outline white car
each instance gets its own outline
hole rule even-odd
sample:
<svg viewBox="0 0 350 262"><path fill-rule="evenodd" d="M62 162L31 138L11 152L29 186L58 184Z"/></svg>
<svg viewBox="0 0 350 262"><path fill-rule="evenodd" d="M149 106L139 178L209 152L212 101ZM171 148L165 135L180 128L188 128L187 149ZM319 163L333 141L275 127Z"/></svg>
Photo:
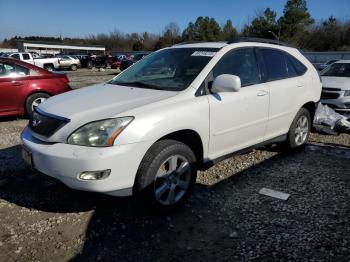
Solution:
<svg viewBox="0 0 350 262"><path fill-rule="evenodd" d="M204 169L225 158L246 149L271 143L284 142L292 149L302 147L307 142L316 105L320 98L321 83L315 67L296 49L281 45L246 41L245 42L225 43L204 43L182 44L160 50L146 57L107 83L96 85L53 97L38 106L30 122L21 135L23 143L23 156L36 170L58 179L71 188L120 196L138 195L146 203L159 208L170 209L183 203L189 195L195 182L198 169Z"/></svg>
<svg viewBox="0 0 350 262"><path fill-rule="evenodd" d="M320 73L322 80L323 85L321 99L322 103L327 105L331 107L340 113L350 113L350 60L341 60L334 63L325 69Z"/></svg>
<svg viewBox="0 0 350 262"><path fill-rule="evenodd" d="M9 57L26 62L40 67L45 69L49 71L52 71L61 67L59 65L60 59L58 58L42 58L32 57L34 56L30 53L24 53L19 52L15 53L12 53L7 56Z"/></svg>

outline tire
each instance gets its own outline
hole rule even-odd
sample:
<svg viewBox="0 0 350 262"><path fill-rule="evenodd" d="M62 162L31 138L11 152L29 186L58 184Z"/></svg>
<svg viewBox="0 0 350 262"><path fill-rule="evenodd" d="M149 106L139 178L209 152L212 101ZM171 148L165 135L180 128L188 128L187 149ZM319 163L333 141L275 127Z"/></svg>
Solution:
<svg viewBox="0 0 350 262"><path fill-rule="evenodd" d="M87 61L87 66L85 66L89 69L92 69L93 68L93 64L90 60L88 63Z"/></svg>
<svg viewBox="0 0 350 262"><path fill-rule="evenodd" d="M292 123L287 136L287 148L290 150L295 150L303 148L306 144L309 137L312 124L310 112L305 108L301 108L298 112Z"/></svg>
<svg viewBox="0 0 350 262"><path fill-rule="evenodd" d="M173 140L162 140L157 142L148 150L143 159L138 170L134 187L134 193L139 204L142 204L141 207L151 207L151 209L162 212L167 212L183 205L190 195L196 180L197 172L197 166L195 154L188 146L180 142ZM172 169L176 171L171 172Z"/></svg>
<svg viewBox="0 0 350 262"><path fill-rule="evenodd" d="M49 64L48 65L44 65L44 69L51 72L52 71L54 71L54 66Z"/></svg>
<svg viewBox="0 0 350 262"><path fill-rule="evenodd" d="M50 95L46 93L36 93L34 94L33 94L26 99L26 102L25 106L26 112L29 117L31 117L33 113L34 107L37 106L48 98L50 97Z"/></svg>
<svg viewBox="0 0 350 262"><path fill-rule="evenodd" d="M72 71L76 71L77 69L77 65L73 64L73 66L72 64L70 68Z"/></svg>

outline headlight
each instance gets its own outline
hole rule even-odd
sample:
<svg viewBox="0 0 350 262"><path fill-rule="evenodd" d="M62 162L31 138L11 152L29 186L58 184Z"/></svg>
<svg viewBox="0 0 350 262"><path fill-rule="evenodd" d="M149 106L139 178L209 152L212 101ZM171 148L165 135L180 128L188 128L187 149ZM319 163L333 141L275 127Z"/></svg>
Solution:
<svg viewBox="0 0 350 262"><path fill-rule="evenodd" d="M346 90L344 94L344 96L350 96L350 90Z"/></svg>
<svg viewBox="0 0 350 262"><path fill-rule="evenodd" d="M116 138L126 127L134 118L132 117L121 117L123 118L108 119L89 123L79 128L71 134L68 138L68 144L87 146L98 147L103 147L112 146Z"/></svg>

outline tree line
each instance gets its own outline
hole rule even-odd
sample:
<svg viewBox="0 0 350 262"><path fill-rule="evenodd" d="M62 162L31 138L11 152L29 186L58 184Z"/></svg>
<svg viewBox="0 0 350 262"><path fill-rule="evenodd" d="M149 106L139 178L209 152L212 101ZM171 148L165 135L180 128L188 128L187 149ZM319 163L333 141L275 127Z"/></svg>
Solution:
<svg viewBox="0 0 350 262"><path fill-rule="evenodd" d="M241 30L237 29L229 19L222 26L213 18L200 16L193 22L189 22L188 26L182 31L176 23L171 23L165 26L161 34L156 34L147 32L139 33L125 33L115 30L107 34L103 33L89 36L84 38L38 37L40 36L22 37L16 36L10 39L4 39L2 43L3 47L15 48L17 40L32 40L52 42L59 42L69 44L104 45L108 51L137 51L144 50L151 51L176 44L181 42L192 41L219 41L234 40L240 37L258 37L277 40L286 42L296 47L306 51L350 51L350 20L341 21L332 16L325 20L316 22L311 16L308 10L306 0L287 0L283 12L283 16L277 17L277 12L270 8L264 10L256 13L255 17L246 23Z"/></svg>

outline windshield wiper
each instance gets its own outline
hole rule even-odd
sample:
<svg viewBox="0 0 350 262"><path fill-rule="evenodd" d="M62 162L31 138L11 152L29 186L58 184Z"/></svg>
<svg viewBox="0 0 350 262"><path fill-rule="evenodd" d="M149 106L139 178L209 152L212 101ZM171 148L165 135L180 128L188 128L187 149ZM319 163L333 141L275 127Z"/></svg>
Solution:
<svg viewBox="0 0 350 262"><path fill-rule="evenodd" d="M138 81L135 81L131 82L112 82L113 84L127 86L133 86L146 88L158 90L163 90L162 88L152 85L142 82Z"/></svg>

